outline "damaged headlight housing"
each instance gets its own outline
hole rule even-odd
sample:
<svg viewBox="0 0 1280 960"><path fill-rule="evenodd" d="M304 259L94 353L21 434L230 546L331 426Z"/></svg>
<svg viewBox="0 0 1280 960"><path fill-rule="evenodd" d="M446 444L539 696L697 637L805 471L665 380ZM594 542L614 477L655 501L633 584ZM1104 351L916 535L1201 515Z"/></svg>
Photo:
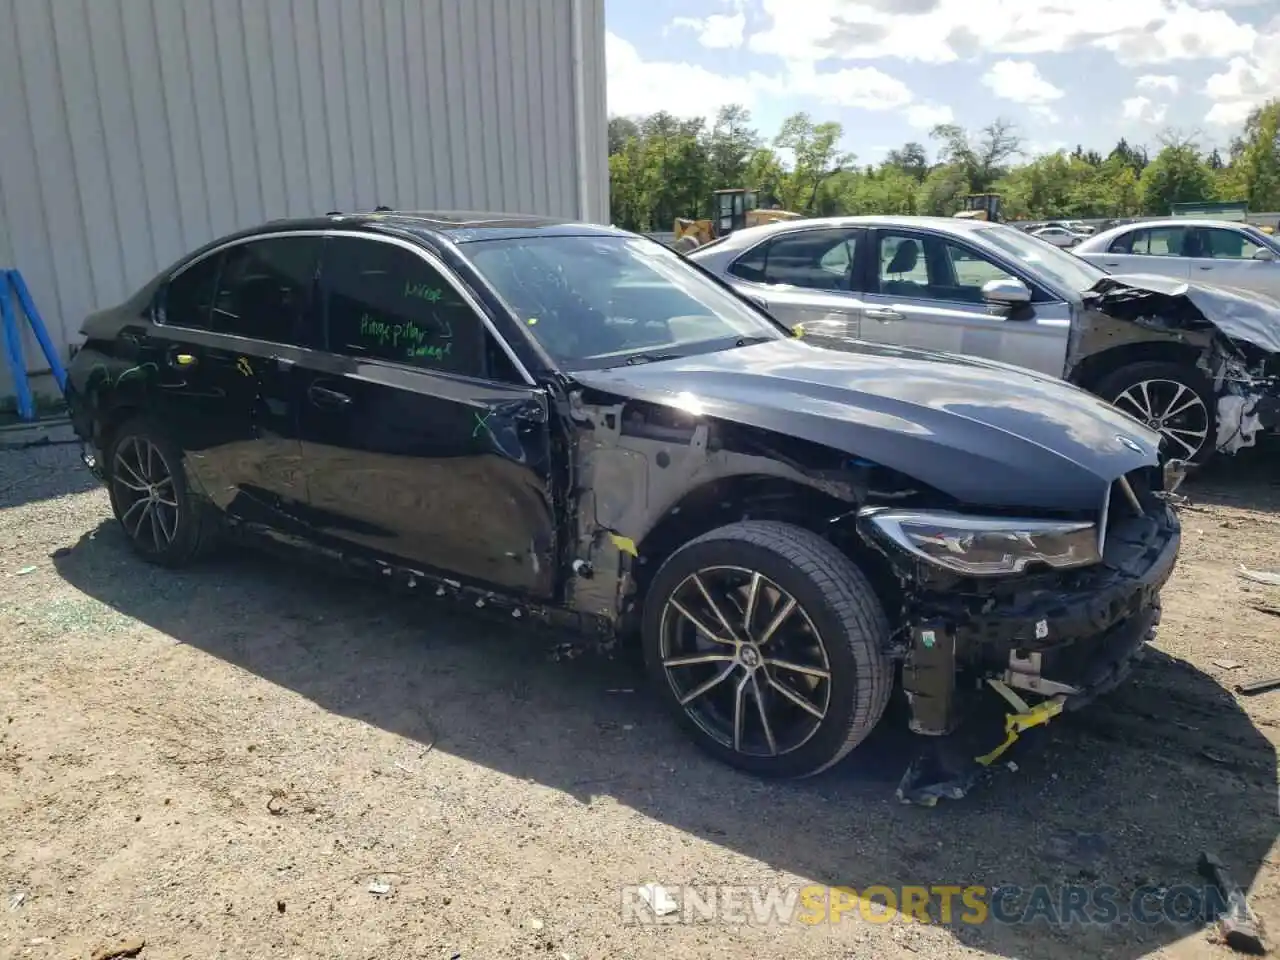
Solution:
<svg viewBox="0 0 1280 960"><path fill-rule="evenodd" d="M868 508L860 512L859 519L881 536L908 553L931 564L964 576L997 576L1018 574L1035 565L1064 569L1087 566L1100 561L1098 529L1094 523L969 516L955 513Z"/></svg>

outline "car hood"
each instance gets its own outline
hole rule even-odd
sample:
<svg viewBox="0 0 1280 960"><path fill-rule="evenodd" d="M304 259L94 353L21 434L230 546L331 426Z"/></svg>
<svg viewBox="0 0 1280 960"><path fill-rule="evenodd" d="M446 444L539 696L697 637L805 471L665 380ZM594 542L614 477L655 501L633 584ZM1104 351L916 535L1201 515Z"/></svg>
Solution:
<svg viewBox="0 0 1280 960"><path fill-rule="evenodd" d="M1177 326L1185 325L1182 319L1190 312L1189 323L1214 327L1231 339L1249 343L1271 353L1280 353L1280 301L1260 293L1241 289L1186 282L1162 276L1139 274L1107 275L1088 292L1097 296L1099 309L1106 313L1128 313L1145 312L1142 307L1151 306L1152 319L1178 318Z"/></svg>
<svg viewBox="0 0 1280 960"><path fill-rule="evenodd" d="M993 361L852 341L813 343L796 337L666 361L572 374L582 386L801 438L889 467L972 506L1054 510L1099 509L1111 482L1127 471L1158 462L1159 435L1097 398L1061 381Z"/></svg>

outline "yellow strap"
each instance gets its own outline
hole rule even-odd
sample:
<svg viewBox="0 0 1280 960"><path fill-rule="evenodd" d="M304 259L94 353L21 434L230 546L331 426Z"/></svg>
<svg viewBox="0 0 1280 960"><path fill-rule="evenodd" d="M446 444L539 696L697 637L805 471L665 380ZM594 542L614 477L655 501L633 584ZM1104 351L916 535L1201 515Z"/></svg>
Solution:
<svg viewBox="0 0 1280 960"><path fill-rule="evenodd" d="M997 680L989 680L991 686L1012 702L1021 703L1023 709L1018 713L1007 715L1005 721L1006 739L990 753L975 758L978 763L984 766L988 766L1009 749L1018 739L1021 733L1036 726L1045 724L1063 712L1065 699L1061 695L1050 700L1044 701L1034 707L1028 707L1022 699L1002 682Z"/></svg>
<svg viewBox="0 0 1280 960"><path fill-rule="evenodd" d="M632 539L609 531L609 538L612 544L620 551L628 554L634 557L638 557L637 547Z"/></svg>

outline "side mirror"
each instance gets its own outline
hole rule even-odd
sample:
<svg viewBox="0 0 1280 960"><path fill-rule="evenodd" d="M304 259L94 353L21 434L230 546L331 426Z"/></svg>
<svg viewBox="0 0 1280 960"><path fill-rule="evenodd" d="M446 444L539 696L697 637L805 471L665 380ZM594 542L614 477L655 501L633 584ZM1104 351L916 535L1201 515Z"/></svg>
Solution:
<svg viewBox="0 0 1280 960"><path fill-rule="evenodd" d="M982 286L982 295L985 302L1012 308L1030 303L1032 292L1026 284L1016 278L1008 278L989 281Z"/></svg>
<svg viewBox="0 0 1280 960"><path fill-rule="evenodd" d="M1263 261L1275 261L1277 257L1274 251L1266 247L1260 247L1254 254L1252 259Z"/></svg>
<svg viewBox="0 0 1280 960"><path fill-rule="evenodd" d="M741 294L747 299L751 301L756 306L767 313L769 312L769 304L764 298L753 294Z"/></svg>

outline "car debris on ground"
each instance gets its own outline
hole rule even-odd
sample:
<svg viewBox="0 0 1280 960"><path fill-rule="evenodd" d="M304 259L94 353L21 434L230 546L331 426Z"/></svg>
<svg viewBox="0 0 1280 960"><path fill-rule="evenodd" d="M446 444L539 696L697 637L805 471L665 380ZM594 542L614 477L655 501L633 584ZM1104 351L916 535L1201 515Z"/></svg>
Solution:
<svg viewBox="0 0 1280 960"><path fill-rule="evenodd" d="M1222 861L1213 853L1201 852L1197 871L1207 880L1214 884L1227 902L1227 910L1218 920L1224 942L1235 950L1256 955L1264 955L1269 951L1264 939L1260 921L1250 906L1243 890L1233 878Z"/></svg>

